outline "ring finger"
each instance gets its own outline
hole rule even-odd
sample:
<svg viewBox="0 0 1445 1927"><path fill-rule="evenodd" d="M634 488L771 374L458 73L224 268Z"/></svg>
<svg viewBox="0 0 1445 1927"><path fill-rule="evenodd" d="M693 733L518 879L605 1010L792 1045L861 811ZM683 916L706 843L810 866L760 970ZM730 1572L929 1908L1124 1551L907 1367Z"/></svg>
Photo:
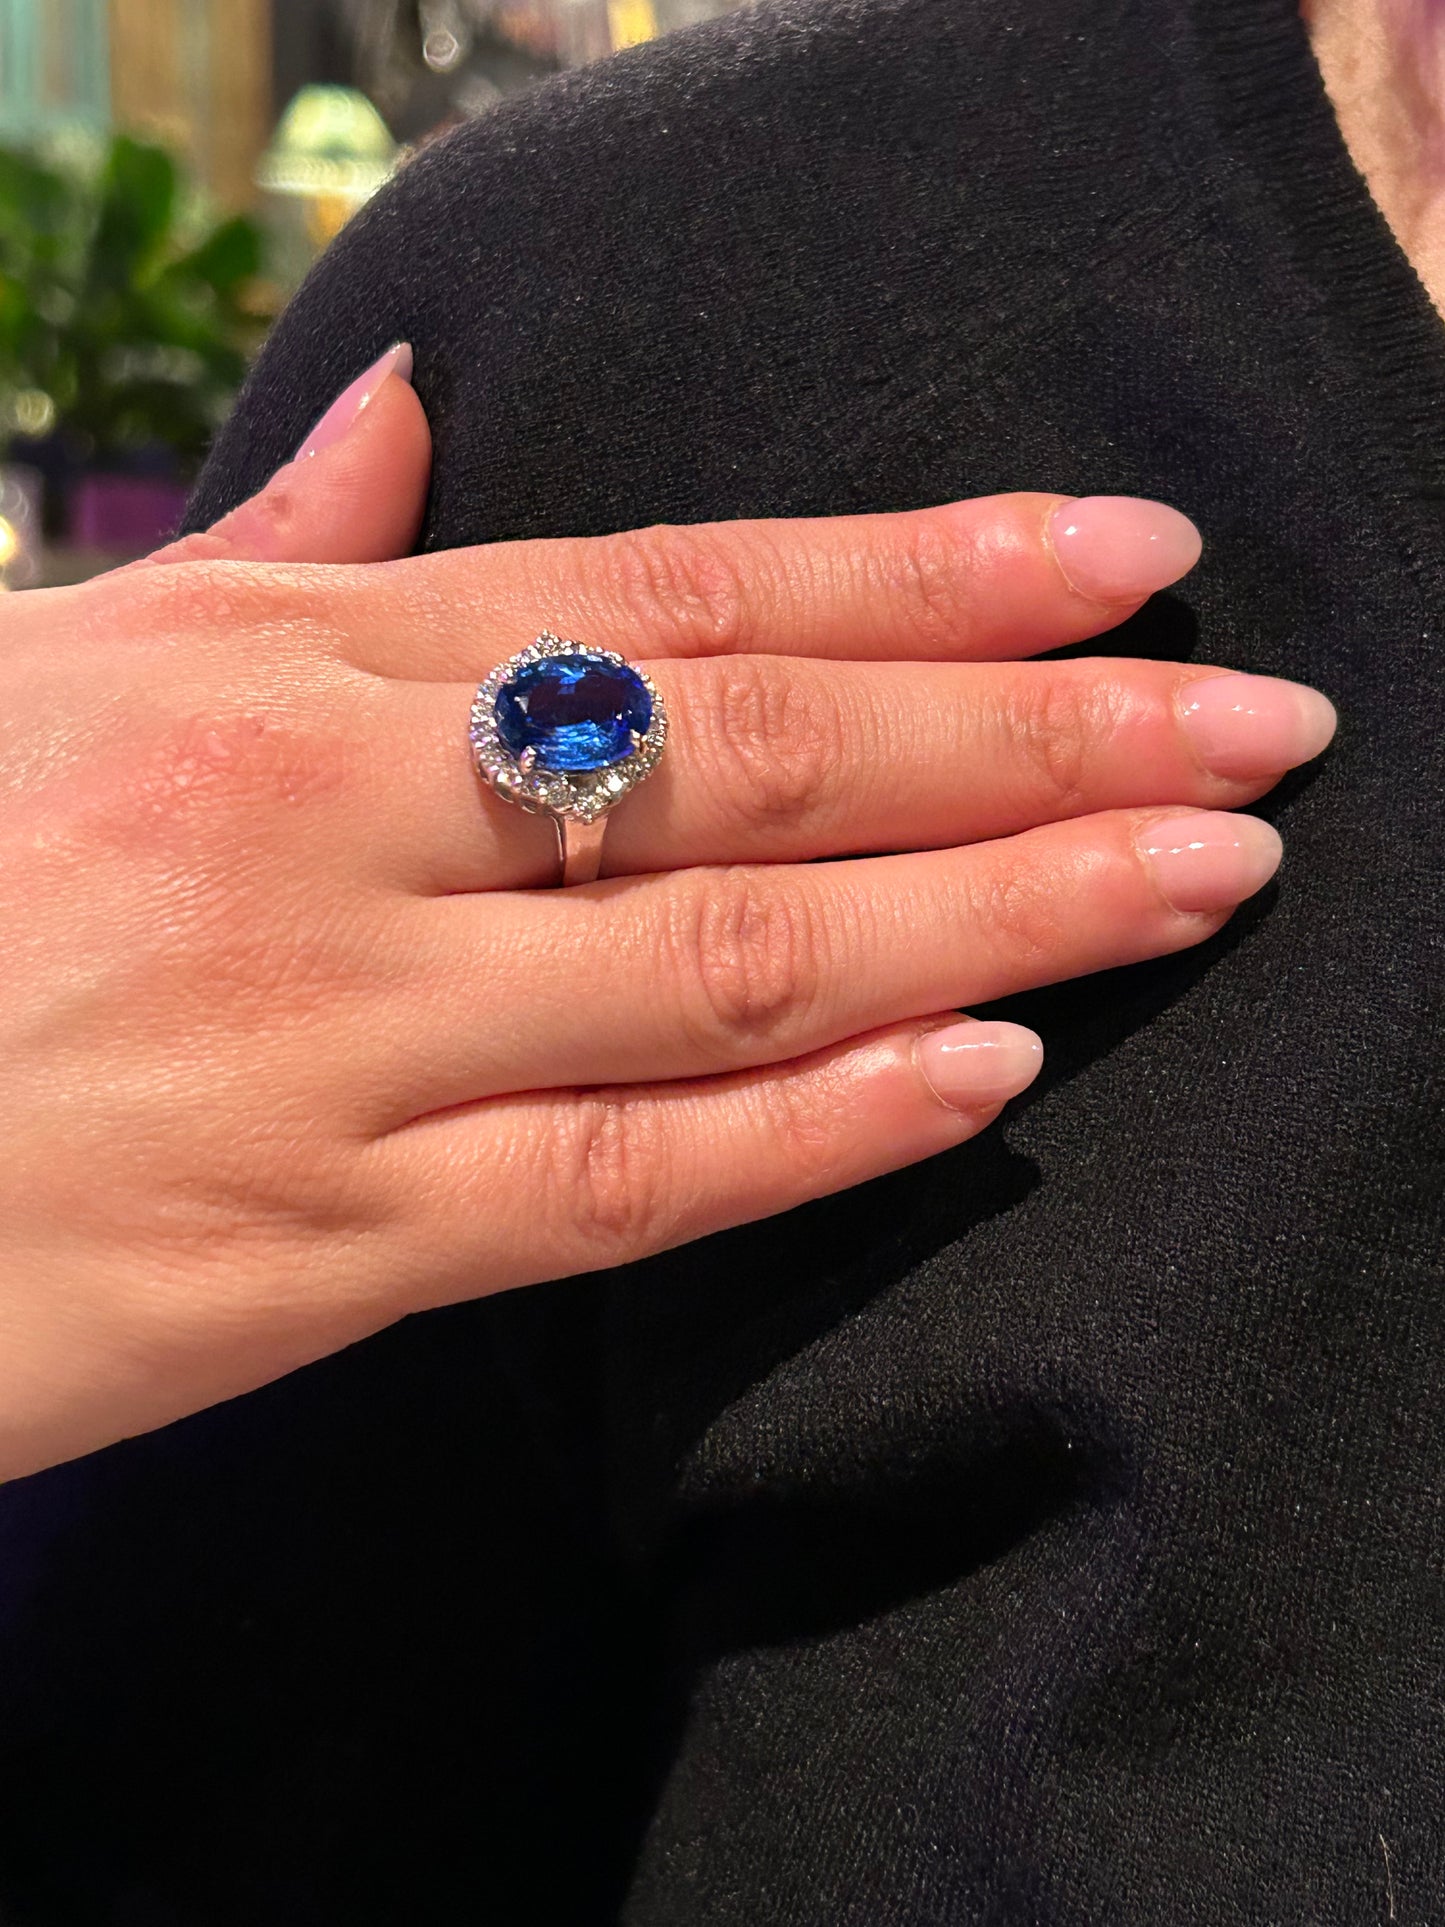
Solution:
<svg viewBox="0 0 1445 1927"><path fill-rule="evenodd" d="M700 864L806 861L822 857L970 844L1097 811L1166 803L1227 810L1258 797L1287 769L1321 751L1334 731L1334 711L1320 693L1282 680L1167 663L1109 659L995 664L828 663L759 655L648 665L668 704L672 725L661 765L608 819L603 875L648 873ZM388 883L425 894L536 886L555 879L556 849L552 825L494 797L473 773L463 729L471 690L455 685L387 683L373 688L380 753L367 765L368 821L383 828L371 845Z"/></svg>

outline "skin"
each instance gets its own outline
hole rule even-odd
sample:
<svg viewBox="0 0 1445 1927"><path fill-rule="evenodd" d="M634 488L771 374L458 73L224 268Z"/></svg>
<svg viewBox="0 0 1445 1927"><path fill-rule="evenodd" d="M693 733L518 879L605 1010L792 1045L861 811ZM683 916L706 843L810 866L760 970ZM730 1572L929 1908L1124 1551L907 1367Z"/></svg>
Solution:
<svg viewBox="0 0 1445 1927"><path fill-rule="evenodd" d="M1439 313L1445 318L1445 0L1303 0L1301 15L1347 147L1371 193Z"/></svg>
<svg viewBox="0 0 1445 1927"><path fill-rule="evenodd" d="M1269 789L1278 767L1205 768L1184 721L1205 666L1028 657L1104 632L1138 605L1092 601L1071 588L1044 533L1057 496L1010 494L901 515L653 530L584 541L521 542L409 559L430 464L427 424L411 386L392 375L341 440L291 467L217 529L81 588L7 598L0 608L0 929L7 965L0 1029L9 1121L0 1148L0 1478L21 1475L247 1390L427 1306L623 1262L932 1155L982 1130L1033 1070L942 1099L921 1069L960 1005L1200 943L1267 874L1279 847L1252 876L1179 907L1144 850L1172 847L1181 810L1231 810ZM616 813L603 881L556 892L551 828L483 791L468 761L464 722L477 679L540 627L538 613L604 647L645 635L674 726L663 765Z"/></svg>

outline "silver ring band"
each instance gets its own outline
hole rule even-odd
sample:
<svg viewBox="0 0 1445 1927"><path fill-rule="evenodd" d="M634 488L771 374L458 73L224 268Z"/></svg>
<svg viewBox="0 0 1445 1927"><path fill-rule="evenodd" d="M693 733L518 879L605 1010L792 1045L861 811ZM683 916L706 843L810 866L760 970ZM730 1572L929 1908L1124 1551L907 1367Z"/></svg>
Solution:
<svg viewBox="0 0 1445 1927"><path fill-rule="evenodd" d="M605 816L591 823L570 822L557 818L553 819L558 844L559 883L564 886L594 882L599 876L603 843L607 828L607 820Z"/></svg>

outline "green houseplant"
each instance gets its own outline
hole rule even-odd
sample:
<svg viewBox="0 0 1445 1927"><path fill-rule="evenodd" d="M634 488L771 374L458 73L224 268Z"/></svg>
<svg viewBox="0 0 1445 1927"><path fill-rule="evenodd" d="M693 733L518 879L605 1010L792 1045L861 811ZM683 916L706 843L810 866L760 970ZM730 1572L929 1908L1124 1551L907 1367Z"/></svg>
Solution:
<svg viewBox="0 0 1445 1927"><path fill-rule="evenodd" d="M150 475L179 488L189 480L233 398L263 324L246 300L263 261L261 231L245 216L206 223L170 154L119 135L98 151L40 154L0 148L0 436L17 458L37 460L51 479L88 472Z"/></svg>

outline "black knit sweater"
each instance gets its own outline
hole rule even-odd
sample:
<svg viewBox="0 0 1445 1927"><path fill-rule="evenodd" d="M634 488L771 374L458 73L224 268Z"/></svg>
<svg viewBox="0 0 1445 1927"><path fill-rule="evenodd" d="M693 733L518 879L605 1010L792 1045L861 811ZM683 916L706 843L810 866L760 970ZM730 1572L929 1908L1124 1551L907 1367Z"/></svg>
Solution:
<svg viewBox="0 0 1445 1927"><path fill-rule="evenodd" d="M515 100L420 157L346 230L279 327L198 492L197 523L256 489L334 394L391 340L409 338L437 449L427 546L711 518L897 509L1005 489L1143 493L1183 508L1206 538L1199 568L1090 650L1187 657L1310 680L1341 707L1337 746L1263 804L1286 838L1281 878L1204 949L1016 1001L1049 1050L1043 1081L982 1140L896 1177L633 1269L425 1315L254 1396L0 1492L0 1921L225 1927L626 1921L628 1927L1295 1927L1445 1921L1445 1291L1441 1262L1441 643L1445 574L1445 330L1348 158L1291 0L825 0L763 9L659 42Z"/></svg>

